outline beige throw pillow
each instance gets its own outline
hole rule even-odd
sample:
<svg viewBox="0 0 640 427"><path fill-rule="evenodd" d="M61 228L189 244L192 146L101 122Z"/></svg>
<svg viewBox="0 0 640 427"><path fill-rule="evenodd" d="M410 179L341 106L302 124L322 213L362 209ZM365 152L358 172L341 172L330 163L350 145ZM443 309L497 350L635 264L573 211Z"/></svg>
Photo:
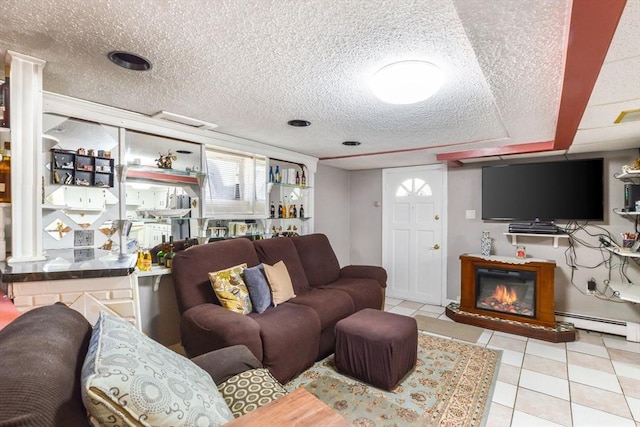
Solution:
<svg viewBox="0 0 640 427"><path fill-rule="evenodd" d="M274 307L296 296L294 293L291 279L288 271L283 261L279 261L275 265L271 266L267 264L264 264L264 268L272 294Z"/></svg>

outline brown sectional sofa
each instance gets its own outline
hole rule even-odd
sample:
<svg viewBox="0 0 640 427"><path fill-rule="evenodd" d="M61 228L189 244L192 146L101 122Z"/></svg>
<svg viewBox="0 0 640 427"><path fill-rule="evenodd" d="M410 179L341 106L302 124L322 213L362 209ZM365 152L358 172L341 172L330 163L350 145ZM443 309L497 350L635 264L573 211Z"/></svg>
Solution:
<svg viewBox="0 0 640 427"><path fill-rule="evenodd" d="M321 234L304 235L253 241L243 238L219 241L192 247L176 254L173 263L173 278L181 319L182 344L190 358L212 350L239 344L245 345L280 382L285 383L308 368L316 361L334 352L335 337L334 328L338 321L364 308L379 309L383 306L387 275L383 268L375 266L349 266L341 268L326 235ZM245 263L250 267L263 263L272 265L283 260L291 277L296 297L275 307L270 307L263 313L238 314L221 307L211 287L208 273Z"/></svg>

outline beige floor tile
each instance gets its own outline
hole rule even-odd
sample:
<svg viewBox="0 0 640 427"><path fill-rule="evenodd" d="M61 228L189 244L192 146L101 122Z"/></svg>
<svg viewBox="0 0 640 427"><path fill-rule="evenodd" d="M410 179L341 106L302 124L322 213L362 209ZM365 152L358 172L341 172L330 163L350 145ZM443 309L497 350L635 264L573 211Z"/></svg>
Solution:
<svg viewBox="0 0 640 427"><path fill-rule="evenodd" d="M439 314L431 312L428 312L419 310L415 312L413 316L415 317L415 315L421 315L426 317L437 318L439 317Z"/></svg>
<svg viewBox="0 0 640 427"><path fill-rule="evenodd" d="M610 348L614 348L631 352L640 353L640 342L636 342L628 341L623 337L610 335L605 335L603 338L605 345Z"/></svg>
<svg viewBox="0 0 640 427"><path fill-rule="evenodd" d="M553 376L558 378L567 379L568 375L567 364L562 362L530 354L525 354L523 364L523 368L533 371L542 373Z"/></svg>
<svg viewBox="0 0 640 427"><path fill-rule="evenodd" d="M624 377L617 377L622 387L624 394L633 398L640 399L640 379L636 379Z"/></svg>
<svg viewBox="0 0 640 427"><path fill-rule="evenodd" d="M629 363L632 364L636 364L636 365L640 363L639 359L640 359L639 355L637 353L618 349L612 348L608 348L608 350L611 360Z"/></svg>
<svg viewBox="0 0 640 427"><path fill-rule="evenodd" d="M631 418L631 414L627 406L624 396L621 394L574 382L570 382L571 402L627 418Z"/></svg>
<svg viewBox="0 0 640 427"><path fill-rule="evenodd" d="M526 369L522 369L519 382L520 390L524 387L530 390L549 395L569 401L570 400L569 385L567 380L532 371Z"/></svg>
<svg viewBox="0 0 640 427"><path fill-rule="evenodd" d="M602 346L604 345L603 338L603 334L598 332L584 330L576 329L576 339L575 341L579 342L583 342L596 345Z"/></svg>
<svg viewBox="0 0 640 427"><path fill-rule="evenodd" d="M568 351L567 354L568 363L571 364L598 370L609 373L615 373L613 366L610 360L603 358L582 353L572 351Z"/></svg>
<svg viewBox="0 0 640 427"><path fill-rule="evenodd" d="M594 427L612 427L614 426L619 427L634 426L635 424L632 419L611 414L611 413L592 408L572 402L572 413L574 426L579 427L585 426Z"/></svg>
<svg viewBox="0 0 640 427"><path fill-rule="evenodd" d="M511 350L519 352L524 352L526 346L526 342L508 337L503 336L494 334L489 341L488 345L498 348L503 349Z"/></svg>
<svg viewBox="0 0 640 427"><path fill-rule="evenodd" d="M519 388L514 409L525 413L539 417L564 426L572 427L570 402L565 400L561 399L545 394L522 388Z"/></svg>
<svg viewBox="0 0 640 427"><path fill-rule="evenodd" d="M513 411L512 409L494 402L491 405L487 420L486 427L502 427L509 426L511 422Z"/></svg>
<svg viewBox="0 0 640 427"><path fill-rule="evenodd" d="M499 372L498 380L507 383L517 385L519 381L520 372L520 368L505 363L501 363L500 367Z"/></svg>
<svg viewBox="0 0 640 427"><path fill-rule="evenodd" d="M394 307L394 305L385 304L385 311L389 311L390 309Z"/></svg>
<svg viewBox="0 0 640 427"><path fill-rule="evenodd" d="M402 302L403 302L403 300L389 297L386 297L385 300L385 304L393 305L397 305Z"/></svg>
<svg viewBox="0 0 640 427"><path fill-rule="evenodd" d="M528 337L520 335L507 333L505 332L500 331L496 331L495 330L494 335L498 336L502 336L506 337L523 341L527 341L528 339Z"/></svg>
<svg viewBox="0 0 640 427"><path fill-rule="evenodd" d="M445 308L441 306L436 306L428 304L427 304L420 306L419 310L422 311L433 313L437 313L439 315L444 313L445 312Z"/></svg>
<svg viewBox="0 0 640 427"><path fill-rule="evenodd" d="M411 308L409 309L417 310L423 307L424 304L410 301L403 301L398 304L399 307Z"/></svg>

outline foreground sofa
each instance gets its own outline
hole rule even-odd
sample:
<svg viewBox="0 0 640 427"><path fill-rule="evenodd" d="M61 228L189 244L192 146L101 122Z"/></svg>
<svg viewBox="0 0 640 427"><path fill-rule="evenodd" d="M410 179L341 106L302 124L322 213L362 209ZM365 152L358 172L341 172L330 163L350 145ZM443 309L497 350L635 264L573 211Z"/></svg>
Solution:
<svg viewBox="0 0 640 427"><path fill-rule="evenodd" d="M0 426L13 426L44 427L59 426L70 427L91 425L82 395L83 364L90 356L90 342L93 330L88 321L79 313L60 303L34 309L18 317L0 331ZM224 388L240 389L234 379L255 374L249 382L256 384L256 376L261 382L264 376L260 371L268 373L246 347L235 346L201 355L191 361L211 376L235 417L242 414L243 409L255 409L257 398L250 402L233 401L233 393L225 394ZM147 378L152 371L153 359L159 359L160 365L170 367L185 363L192 365L188 360L167 349L151 354L131 354L126 345L114 345L105 341L104 347L118 355L106 355L104 359L114 361L116 374L104 367L97 371L97 376L107 380L136 382L136 378L150 384ZM143 419L131 419L126 423L118 423L114 416L106 425L164 425L171 424L169 415L162 411L176 412L184 402L188 389L175 381L170 393L167 389L156 388L165 392L162 396L154 396L165 398L152 414L160 417L161 423ZM271 393L271 398L281 397L285 391L276 381L271 382L265 377L264 390L258 390L262 397ZM127 324L136 333L129 337L119 332L117 338L135 343L145 338L134 328ZM123 406L136 400L141 401L140 396L128 395L119 400ZM201 377L190 380L187 371L197 372L191 368L180 371L190 383L201 382ZM113 387L106 393L115 396L125 388ZM240 409L238 414L235 407L239 403L248 403L254 407ZM184 419L178 425L195 425L183 414ZM178 396L176 403L169 402L170 394ZM163 376L164 372L155 369L156 376ZM111 319L111 323L126 322L120 319ZM203 402L208 396L200 396ZM109 334L116 338L113 330Z"/></svg>
<svg viewBox="0 0 640 427"><path fill-rule="evenodd" d="M340 268L337 258L326 236L321 233L302 236L277 238L252 241L242 238L219 241L193 247L175 254L173 262L173 279L181 320L181 341L190 358L209 351L235 345L245 345L280 382L285 383L334 351L335 336L334 327L338 321L365 308L382 309L387 276L383 268L375 266L348 266ZM283 260L291 279L296 297L260 313L244 315L227 310L221 306L212 288L208 274L245 263L250 267L263 263L271 265Z"/></svg>

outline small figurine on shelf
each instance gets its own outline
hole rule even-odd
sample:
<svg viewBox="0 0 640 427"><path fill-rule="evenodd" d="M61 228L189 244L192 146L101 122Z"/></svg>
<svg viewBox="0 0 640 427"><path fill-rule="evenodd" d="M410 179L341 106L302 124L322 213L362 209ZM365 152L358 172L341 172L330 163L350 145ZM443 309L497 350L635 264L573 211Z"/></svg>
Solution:
<svg viewBox="0 0 640 427"><path fill-rule="evenodd" d="M159 168L166 169L171 169L172 167L172 161L177 160L177 156L172 153L169 149L166 155L159 153L159 158L154 160Z"/></svg>

